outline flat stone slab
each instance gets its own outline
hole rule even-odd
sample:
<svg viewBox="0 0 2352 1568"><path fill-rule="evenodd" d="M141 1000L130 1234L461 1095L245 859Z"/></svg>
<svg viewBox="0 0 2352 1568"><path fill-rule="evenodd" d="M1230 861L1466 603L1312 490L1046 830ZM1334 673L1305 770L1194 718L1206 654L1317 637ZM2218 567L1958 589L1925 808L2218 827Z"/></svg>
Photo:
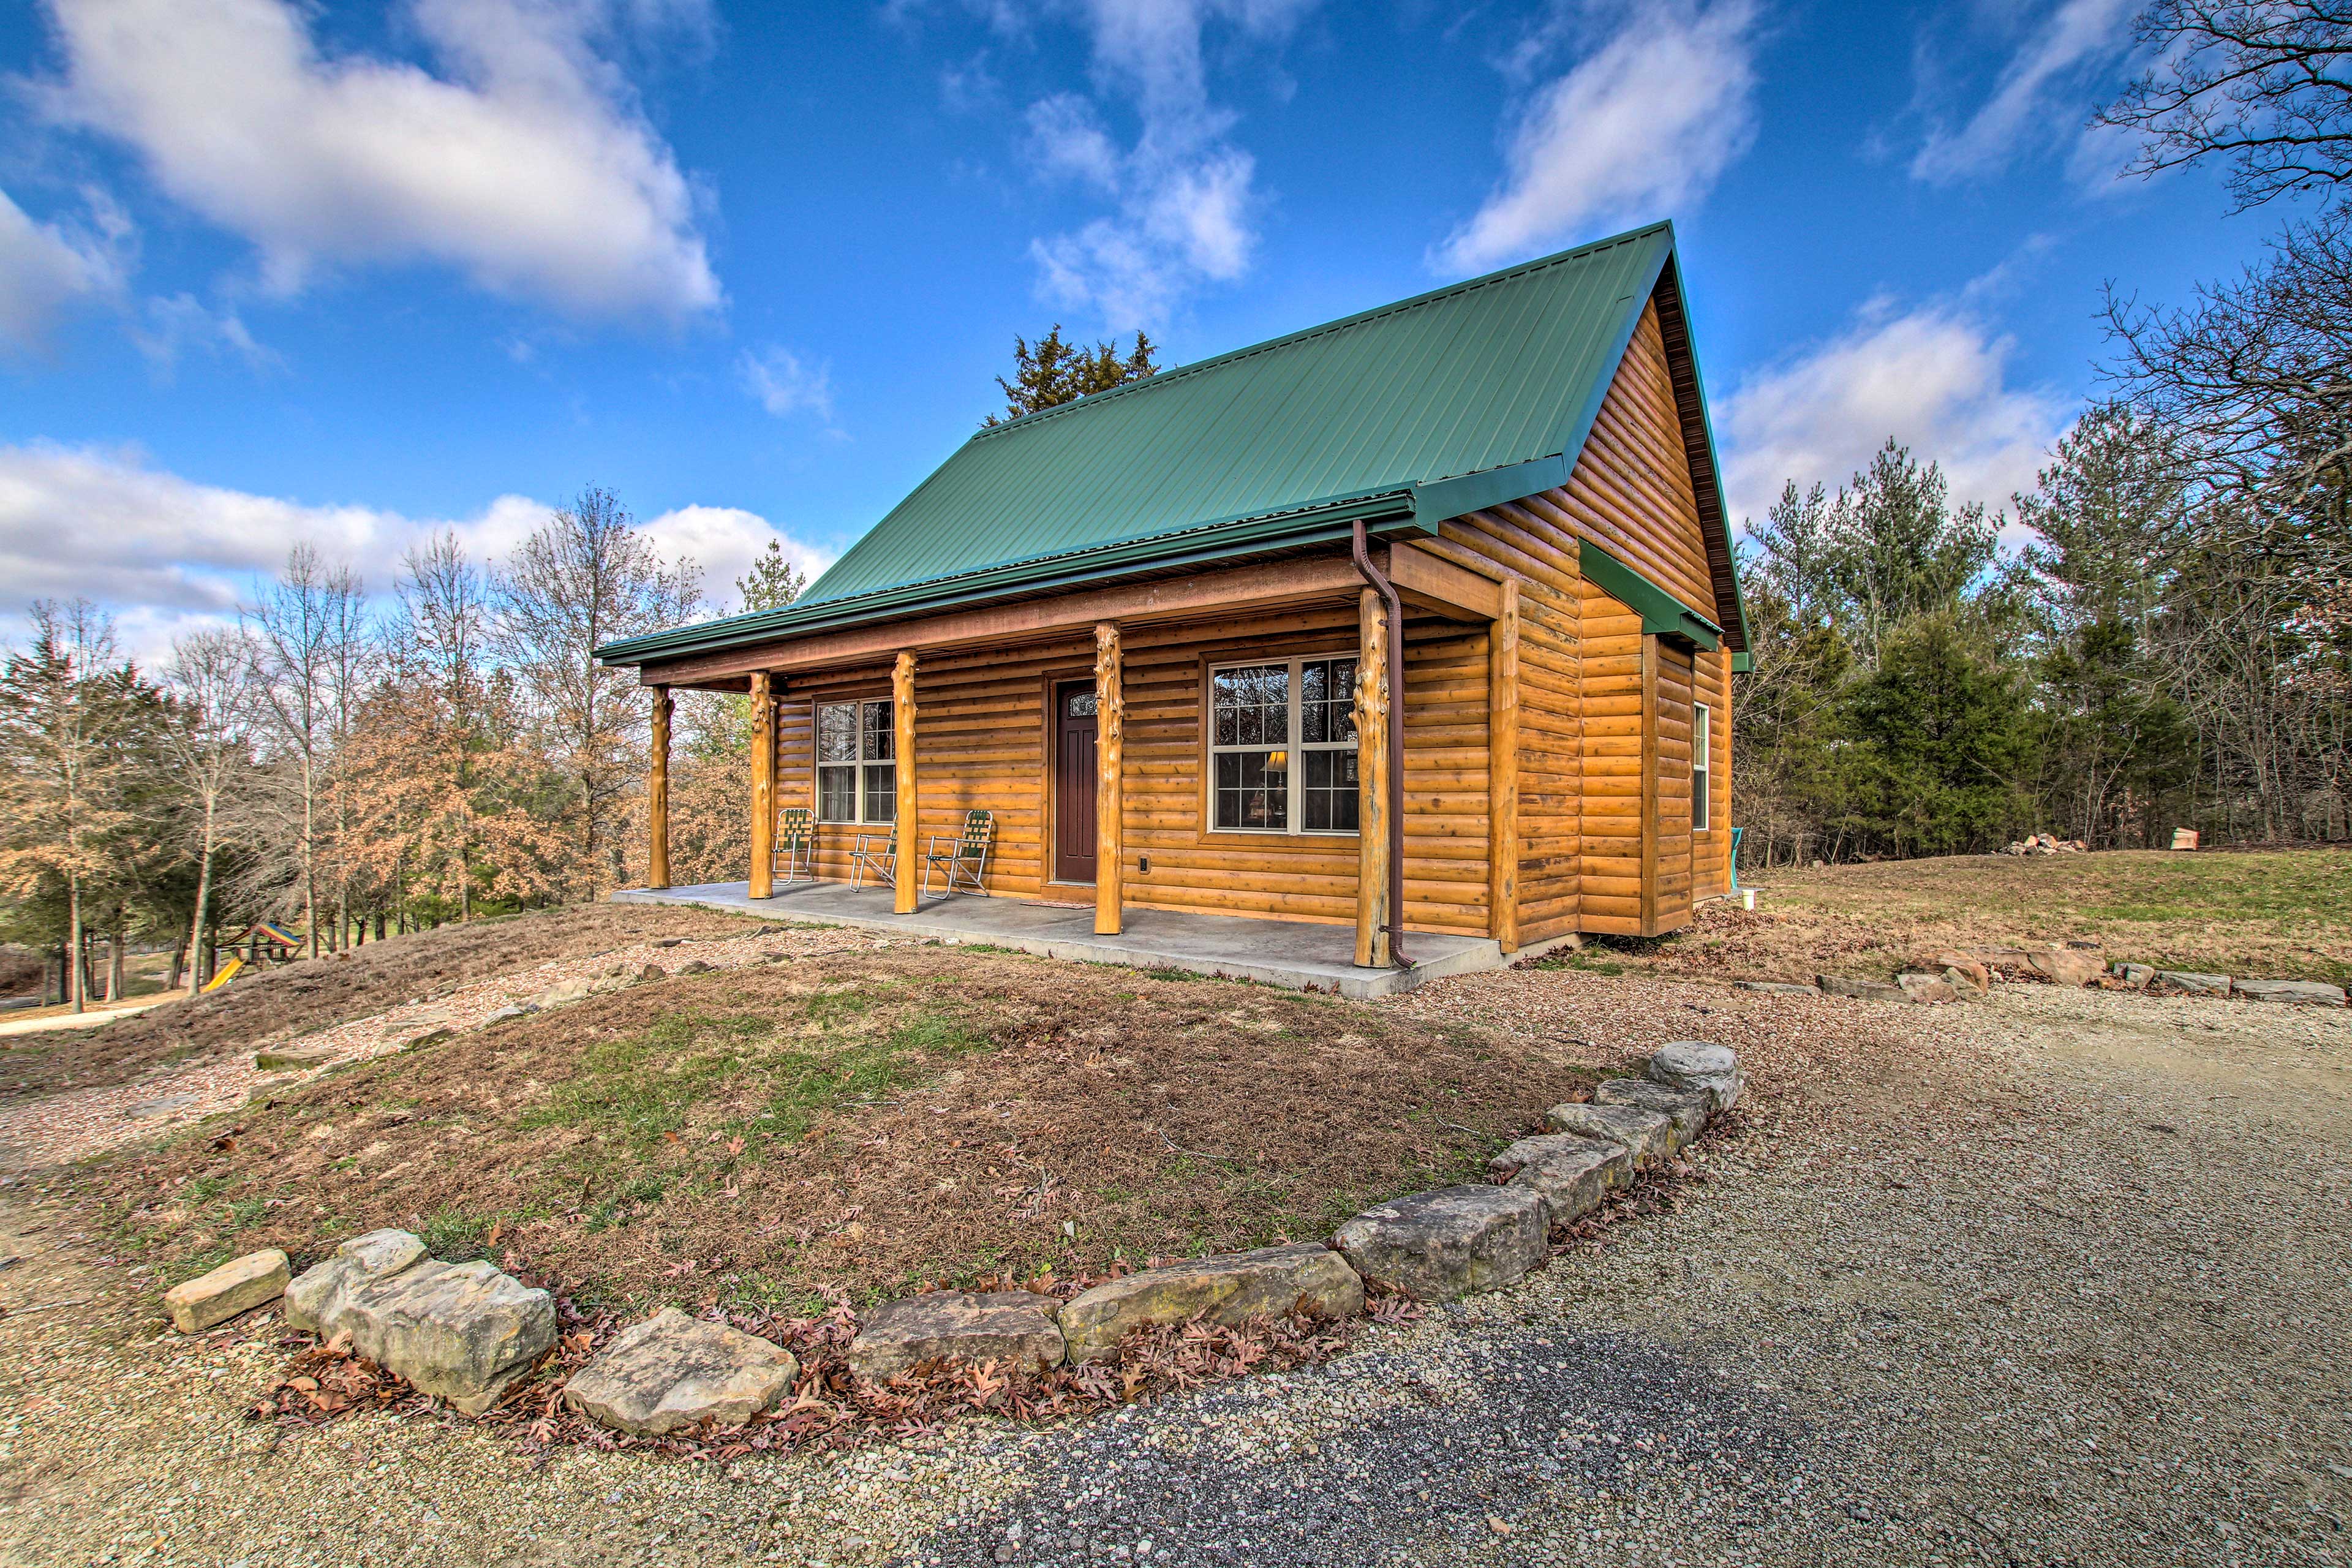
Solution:
<svg viewBox="0 0 2352 1568"><path fill-rule="evenodd" d="M1498 1180L1534 1190L1546 1200L1549 1226L1570 1225L1600 1205L1610 1191L1631 1182L1633 1173L1632 1156L1623 1145L1571 1133L1553 1133L1518 1140L1490 1160L1486 1170Z"/></svg>
<svg viewBox="0 0 2352 1568"><path fill-rule="evenodd" d="M1966 953L1956 951L1948 951L1935 956L1933 965L1943 979L1964 995L1972 994L1980 998L1990 994L1990 973L1986 966Z"/></svg>
<svg viewBox="0 0 2352 1568"><path fill-rule="evenodd" d="M1867 979L1853 979L1841 976L1820 975L1816 983L1822 994L1846 998L1904 1003L1909 999L1898 985Z"/></svg>
<svg viewBox="0 0 2352 1568"><path fill-rule="evenodd" d="M2233 980L2228 975L2158 970L2152 975L2151 985L2186 994L2227 997L2231 993Z"/></svg>
<svg viewBox="0 0 2352 1568"><path fill-rule="evenodd" d="M999 1362L1045 1371L1064 1362L1066 1343L1056 1320L1056 1305L1051 1299L1024 1290L988 1292L937 1291L885 1303L867 1315L848 1351L849 1364L856 1374L879 1382L929 1360L946 1358L971 1363Z"/></svg>
<svg viewBox="0 0 2352 1568"><path fill-rule="evenodd" d="M2157 971L2149 965L2132 963L2118 963L2112 966L2110 976L2116 983L2135 990L2145 989L2155 977Z"/></svg>
<svg viewBox="0 0 2352 1568"><path fill-rule="evenodd" d="M2236 980L2233 984L2236 994L2250 1000L2316 1006L2339 1007L2346 1005L2346 991L2341 987L2324 983L2289 980Z"/></svg>
<svg viewBox="0 0 2352 1568"><path fill-rule="evenodd" d="M1320 1243L1296 1243L1217 1256L1143 1270L1088 1289L1062 1306L1058 1319L1071 1361L1085 1362L1110 1355L1126 1334L1141 1328L1181 1322L1205 1315L1211 1321L1232 1326L1246 1320L1304 1311L1324 1318L1349 1318L1363 1310L1362 1281L1341 1256Z"/></svg>
<svg viewBox="0 0 2352 1568"><path fill-rule="evenodd" d="M1344 1223L1334 1236L1335 1244L1359 1275L1421 1300L1444 1300L1509 1286L1546 1260L1549 1215L1544 1198L1530 1186L1465 1185L1411 1194L1369 1209Z"/></svg>
<svg viewBox="0 0 2352 1568"><path fill-rule="evenodd" d="M1643 1169L1671 1156L1679 1147L1671 1118L1637 1106L1568 1103L1553 1107L1545 1116L1548 1131L1578 1134L1624 1147L1633 1168Z"/></svg>
<svg viewBox="0 0 2352 1568"><path fill-rule="evenodd" d="M1704 1090L1710 1096L1715 1113L1731 1109L1744 1094L1746 1079L1732 1048L1713 1042L1685 1041L1670 1043L1653 1054L1644 1068L1647 1078L1677 1089Z"/></svg>
<svg viewBox="0 0 2352 1568"><path fill-rule="evenodd" d="M173 1287L163 1298L166 1312L174 1329L184 1334L196 1333L282 1296L289 1279L290 1261L284 1251L273 1248L248 1254Z"/></svg>
<svg viewBox="0 0 2352 1568"><path fill-rule="evenodd" d="M410 1233L384 1229L345 1242L332 1257L294 1279L286 1289L288 1322L331 1339L348 1333L352 1351L467 1414L479 1414L494 1405L506 1387L554 1342L554 1310L548 1291L527 1288L485 1261L453 1265L428 1258L420 1240Z"/></svg>
<svg viewBox="0 0 2352 1568"><path fill-rule="evenodd" d="M1732 983L1735 989L1769 994L1816 996L1822 994L1816 985L1788 982L1740 980Z"/></svg>
<svg viewBox="0 0 2352 1568"><path fill-rule="evenodd" d="M1674 1124L1676 1147L1700 1137L1714 1109L1714 1094L1706 1088L1682 1088L1652 1079L1602 1079L1593 1089L1593 1104L1628 1106L1665 1115Z"/></svg>
<svg viewBox="0 0 2352 1568"><path fill-rule="evenodd" d="M725 1324L705 1321L672 1307L626 1330L566 1382L565 1403L610 1428L638 1436L658 1436L708 1422L736 1428L775 1405L792 1391L800 1371L796 1358L782 1347Z"/></svg>

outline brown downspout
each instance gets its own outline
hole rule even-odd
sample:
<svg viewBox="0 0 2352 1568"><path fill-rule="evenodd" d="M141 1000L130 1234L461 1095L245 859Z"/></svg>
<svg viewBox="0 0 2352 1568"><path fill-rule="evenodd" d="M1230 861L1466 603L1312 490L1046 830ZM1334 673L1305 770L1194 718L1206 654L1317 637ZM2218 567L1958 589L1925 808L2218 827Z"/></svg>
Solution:
<svg viewBox="0 0 2352 1568"><path fill-rule="evenodd" d="M1387 610L1390 632L1387 653L1389 695L1388 795L1388 927L1392 967L1408 970L1412 964L1402 947L1403 932L1403 762L1402 746L1403 665L1402 647L1404 630L1401 601L1391 583L1373 563L1369 552L1364 521L1354 521L1351 542L1354 564L1365 582L1381 595Z"/></svg>

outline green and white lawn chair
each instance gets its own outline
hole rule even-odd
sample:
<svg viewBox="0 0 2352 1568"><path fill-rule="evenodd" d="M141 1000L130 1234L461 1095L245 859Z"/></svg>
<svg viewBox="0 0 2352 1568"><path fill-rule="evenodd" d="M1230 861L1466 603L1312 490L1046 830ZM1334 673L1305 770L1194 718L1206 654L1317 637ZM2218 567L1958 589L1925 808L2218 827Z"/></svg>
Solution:
<svg viewBox="0 0 2352 1568"><path fill-rule="evenodd" d="M897 833L894 826L887 835L879 833L861 834L856 839L852 853L852 889L861 888L866 876L870 872L882 883L894 884L896 879Z"/></svg>
<svg viewBox="0 0 2352 1568"><path fill-rule="evenodd" d="M814 827L810 808L795 806L781 810L772 860L778 868L774 879L784 884L816 880L814 860Z"/></svg>
<svg viewBox="0 0 2352 1568"><path fill-rule="evenodd" d="M993 827L992 813L982 808L968 811L961 834L934 834L926 855L924 894L929 898L934 867L946 870L948 893L961 891L985 897L984 874L992 842Z"/></svg>

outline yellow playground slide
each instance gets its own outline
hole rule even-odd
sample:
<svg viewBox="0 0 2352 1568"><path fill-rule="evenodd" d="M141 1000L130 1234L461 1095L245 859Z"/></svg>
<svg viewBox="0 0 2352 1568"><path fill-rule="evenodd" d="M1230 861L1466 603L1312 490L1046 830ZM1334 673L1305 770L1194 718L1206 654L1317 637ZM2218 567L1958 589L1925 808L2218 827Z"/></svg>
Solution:
<svg viewBox="0 0 2352 1568"><path fill-rule="evenodd" d="M225 985L241 970L245 962L242 957L232 957L202 989L203 994L208 994Z"/></svg>

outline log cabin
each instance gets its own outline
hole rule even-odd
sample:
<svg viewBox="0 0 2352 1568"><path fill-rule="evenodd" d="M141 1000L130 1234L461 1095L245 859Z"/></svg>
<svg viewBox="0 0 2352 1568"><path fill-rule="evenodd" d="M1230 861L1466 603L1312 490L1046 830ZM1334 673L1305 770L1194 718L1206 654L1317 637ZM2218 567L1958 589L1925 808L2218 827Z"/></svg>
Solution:
<svg viewBox="0 0 2352 1568"><path fill-rule="evenodd" d="M913 824L889 880L899 914L918 907L924 846L984 808L995 826L984 890L993 897L1092 905L1102 933L1135 907L1354 924L1357 964L1388 966L1416 931L1473 934L1517 952L1583 933L1663 934L1730 888L1731 676L1748 665L1739 586L1671 225L1658 224L1202 361L978 431L789 606L643 635L600 649L655 693L650 883L667 887L666 789L670 693L686 688L750 694L751 898L772 896L779 813L799 806L815 819L814 875L846 879L856 838Z"/></svg>

